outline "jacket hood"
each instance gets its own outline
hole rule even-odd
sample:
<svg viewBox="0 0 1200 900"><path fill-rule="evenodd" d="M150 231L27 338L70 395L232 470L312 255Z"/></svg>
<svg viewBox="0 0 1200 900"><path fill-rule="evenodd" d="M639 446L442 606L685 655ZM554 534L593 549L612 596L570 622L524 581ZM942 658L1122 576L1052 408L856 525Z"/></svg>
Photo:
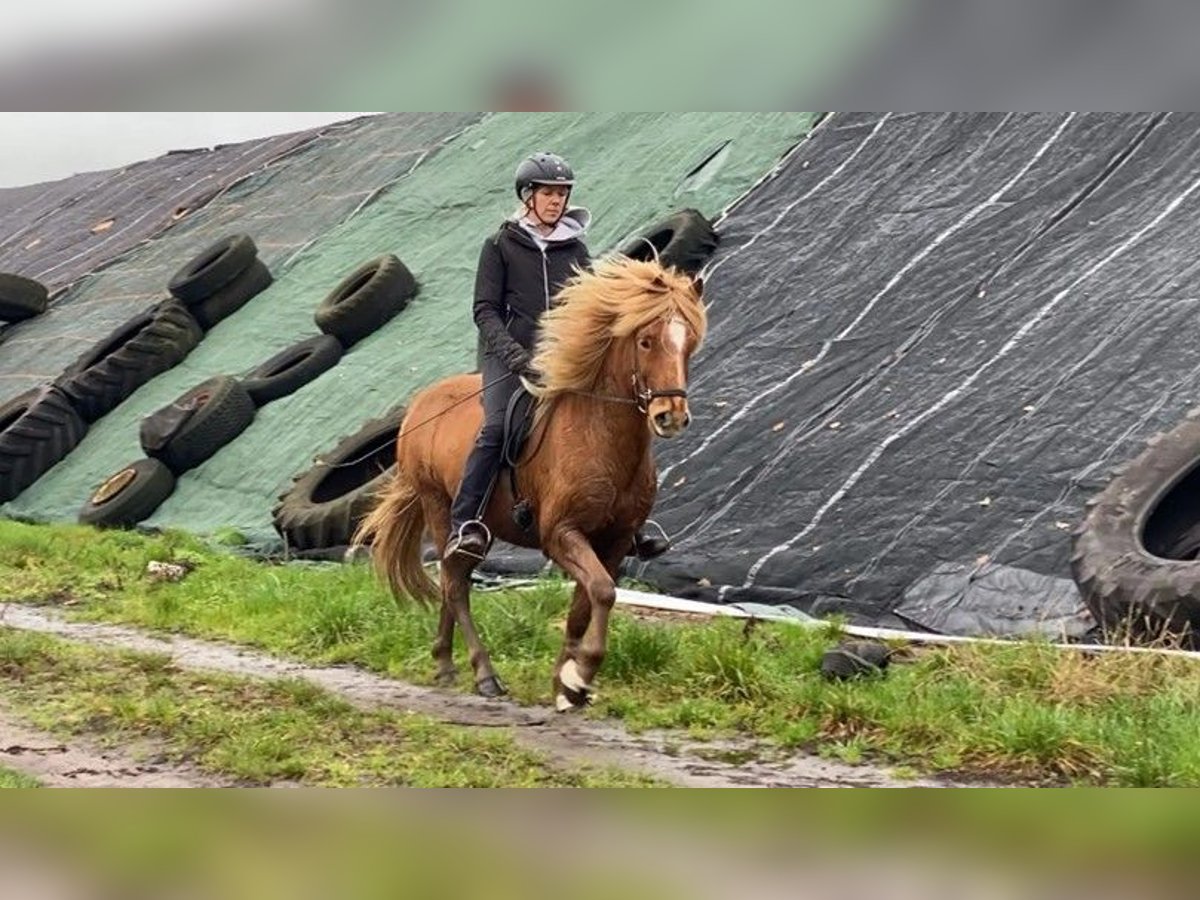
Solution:
<svg viewBox="0 0 1200 900"><path fill-rule="evenodd" d="M553 231L546 235L540 234L532 224L523 216L512 220L524 234L529 236L536 241L547 243L558 243L576 239L582 239L590 222L591 216L589 211L582 207L574 207L568 209L559 220Z"/></svg>

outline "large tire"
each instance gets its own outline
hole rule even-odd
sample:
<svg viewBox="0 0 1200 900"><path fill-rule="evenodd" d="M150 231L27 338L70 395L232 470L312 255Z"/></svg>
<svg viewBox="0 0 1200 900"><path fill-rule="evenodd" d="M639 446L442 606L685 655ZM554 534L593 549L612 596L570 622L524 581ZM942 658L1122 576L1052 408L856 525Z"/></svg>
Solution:
<svg viewBox="0 0 1200 900"><path fill-rule="evenodd" d="M333 335L321 334L295 344L274 355L247 375L242 382L247 392L258 407L292 393L337 364L343 353L341 343Z"/></svg>
<svg viewBox="0 0 1200 900"><path fill-rule="evenodd" d="M172 403L143 418L140 429L140 439L144 451L150 456L161 461L177 476L199 465L239 435L254 419L256 407L240 383L232 377L221 375L207 380L188 391Z"/></svg>
<svg viewBox="0 0 1200 900"><path fill-rule="evenodd" d="M198 345L203 335L199 326L180 301L169 299L122 326L69 367L57 382L86 422L94 422L121 403L140 387L154 377L178 364Z"/></svg>
<svg viewBox="0 0 1200 900"><path fill-rule="evenodd" d="M0 503L12 500L70 452L83 439L88 427L57 388L44 386L29 391L0 406Z"/></svg>
<svg viewBox="0 0 1200 900"><path fill-rule="evenodd" d="M1145 450L1127 466L1118 469L1107 487L1088 503L1088 511L1073 535L1072 573L1089 610L1107 636L1119 639L1130 637L1140 639L1181 638L1184 644L1195 647L1200 641L1200 508L1197 497L1200 486L1200 410L1195 410L1179 426L1150 440Z"/></svg>
<svg viewBox="0 0 1200 900"><path fill-rule="evenodd" d="M646 261L657 258L663 266L676 268L689 275L695 276L710 259L718 246L718 237L710 222L696 209L683 209L652 226L625 244L620 251L623 255Z"/></svg>
<svg viewBox="0 0 1200 900"><path fill-rule="evenodd" d="M205 299L189 308L203 330L208 331L216 324L242 307L251 299L273 283L273 277L267 266L256 259L250 266L233 280Z"/></svg>
<svg viewBox="0 0 1200 900"><path fill-rule="evenodd" d="M246 235L230 235L206 248L175 273L167 284L169 292L187 305L195 305L206 299L233 281L250 267L257 257L257 249L252 239Z"/></svg>
<svg viewBox="0 0 1200 900"><path fill-rule="evenodd" d="M314 315L314 320L321 331L335 336L347 350L358 341L377 330L402 310L418 288L411 273L397 257L389 254L363 264L344 279L319 305Z"/></svg>
<svg viewBox="0 0 1200 900"><path fill-rule="evenodd" d="M360 521L371 508L376 492L385 485L395 465L395 443L404 409L395 409L380 419L369 420L357 433L340 441L332 452L320 458L310 470L295 478L292 488L281 496L272 513L275 527L290 549L304 551L348 545Z"/></svg>
<svg viewBox="0 0 1200 900"><path fill-rule="evenodd" d="M37 281L13 274L0 272L0 320L12 322L20 321L41 314L47 309L48 293L46 286Z"/></svg>
<svg viewBox="0 0 1200 900"><path fill-rule="evenodd" d="M78 521L83 524L112 527L131 527L149 517L174 490L176 478L163 463L154 459L139 459L110 476L95 489L79 510Z"/></svg>

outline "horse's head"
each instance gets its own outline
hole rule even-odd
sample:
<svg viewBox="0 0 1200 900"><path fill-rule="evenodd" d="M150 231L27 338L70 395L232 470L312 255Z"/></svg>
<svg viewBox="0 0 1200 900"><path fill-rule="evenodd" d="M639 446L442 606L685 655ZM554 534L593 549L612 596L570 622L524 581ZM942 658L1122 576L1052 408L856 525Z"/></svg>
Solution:
<svg viewBox="0 0 1200 900"><path fill-rule="evenodd" d="M553 397L565 393L585 394L605 400L636 404L654 434L666 438L677 437L688 425L687 381L689 359L704 339L707 323L701 281L655 262L619 257L599 261L590 272L581 273L562 290L561 303L544 315L542 322L542 335L534 365L543 373L542 397Z"/></svg>
<svg viewBox="0 0 1200 900"><path fill-rule="evenodd" d="M689 359L699 344L700 336L683 315L674 314L661 317L639 328L633 335L635 361L631 381L639 410L646 414L650 428L659 437L672 438L682 433L690 423L687 393ZM698 282L695 289L698 297L700 288Z"/></svg>

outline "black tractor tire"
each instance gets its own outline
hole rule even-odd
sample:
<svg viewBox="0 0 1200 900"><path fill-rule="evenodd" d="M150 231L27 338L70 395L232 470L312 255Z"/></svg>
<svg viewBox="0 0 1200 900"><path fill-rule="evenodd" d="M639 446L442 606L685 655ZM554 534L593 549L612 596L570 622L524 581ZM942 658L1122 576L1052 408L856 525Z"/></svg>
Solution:
<svg viewBox="0 0 1200 900"><path fill-rule="evenodd" d="M380 328L404 308L417 291L417 284L410 271L396 256L388 254L367 262L360 266L339 283L329 295L321 301L314 315L315 323L322 332L335 335L346 350Z"/></svg>
<svg viewBox="0 0 1200 900"><path fill-rule="evenodd" d="M690 276L695 276L712 257L718 245L718 236L710 222L697 210L688 208L681 210L648 228L621 248L620 253L635 259L646 261L657 259L665 267L673 267Z"/></svg>
<svg viewBox="0 0 1200 900"><path fill-rule="evenodd" d="M348 546L362 518L372 507L376 493L388 482L395 465L395 445L404 409L394 409L383 417L367 421L358 432L341 440L331 452L321 457L311 469L295 478L290 490L281 495L272 513L275 528L284 540L289 550L302 551Z"/></svg>
<svg viewBox="0 0 1200 900"><path fill-rule="evenodd" d="M91 424L117 406L149 380L181 362L198 344L204 335L189 311L177 300L169 299L123 325L69 367L56 382L85 420Z"/></svg>
<svg viewBox="0 0 1200 900"><path fill-rule="evenodd" d="M271 357L243 378L242 383L251 398L259 407L290 394L312 381L339 362L344 352L340 342L333 335L321 334L296 343Z"/></svg>
<svg viewBox="0 0 1200 900"><path fill-rule="evenodd" d="M846 680L868 675L879 675L889 666L891 651L886 645L872 641L852 641L843 641L823 654L821 665L821 675L828 680Z"/></svg>
<svg viewBox="0 0 1200 900"><path fill-rule="evenodd" d="M201 328L207 331L218 323L244 306L248 301L271 285L274 279L271 272L261 261L255 260L250 266L233 280L205 299L194 305L190 309Z"/></svg>
<svg viewBox="0 0 1200 900"><path fill-rule="evenodd" d="M176 483L174 475L161 461L145 458L131 463L107 478L93 491L78 513L78 522L101 527L131 527L149 517L173 491Z"/></svg>
<svg viewBox="0 0 1200 900"><path fill-rule="evenodd" d="M254 419L256 407L243 387L234 377L219 375L202 382L171 403L143 419L140 428L140 438L143 450L150 456L161 461L177 476L199 465L239 435Z"/></svg>
<svg viewBox="0 0 1200 900"><path fill-rule="evenodd" d="M0 406L0 502L6 502L15 498L70 452L86 434L87 426L64 395L53 386L43 386L26 392Z"/></svg>
<svg viewBox="0 0 1200 900"><path fill-rule="evenodd" d="M168 289L171 294L189 306L197 304L208 298L233 281L250 267L257 257L257 247L248 235L229 235L206 248L177 271L168 282Z"/></svg>
<svg viewBox="0 0 1200 900"><path fill-rule="evenodd" d="M0 320L15 322L27 319L45 312L48 301L48 291L44 284L15 274L0 272Z"/></svg>
<svg viewBox="0 0 1200 900"><path fill-rule="evenodd" d="M1151 438L1144 450L1131 462L1114 470L1114 477L1100 493L1088 500L1085 515L1073 534L1071 571L1086 604L1107 639L1165 641L1195 648L1200 645L1200 489L1200 410L1194 410L1179 426Z"/></svg>

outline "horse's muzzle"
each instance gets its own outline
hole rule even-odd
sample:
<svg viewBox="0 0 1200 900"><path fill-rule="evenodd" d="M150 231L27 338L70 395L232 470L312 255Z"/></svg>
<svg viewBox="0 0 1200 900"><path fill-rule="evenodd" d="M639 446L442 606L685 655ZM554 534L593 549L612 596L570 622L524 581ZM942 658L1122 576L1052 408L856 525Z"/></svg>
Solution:
<svg viewBox="0 0 1200 900"><path fill-rule="evenodd" d="M650 412L650 421L652 429L657 436L664 438L673 438L682 433L690 423L690 416L685 399L674 399L666 408Z"/></svg>

